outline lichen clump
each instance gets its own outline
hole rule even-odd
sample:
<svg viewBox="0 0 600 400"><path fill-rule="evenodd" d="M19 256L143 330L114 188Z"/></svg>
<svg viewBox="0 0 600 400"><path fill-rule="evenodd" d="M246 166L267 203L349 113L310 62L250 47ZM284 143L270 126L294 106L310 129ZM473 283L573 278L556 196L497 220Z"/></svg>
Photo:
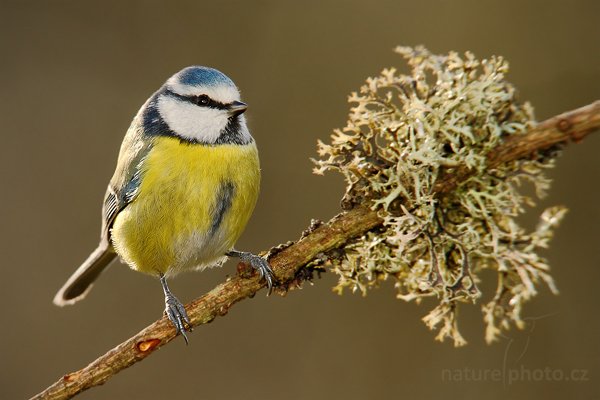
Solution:
<svg viewBox="0 0 600 400"><path fill-rule="evenodd" d="M424 48L397 47L396 52L404 57L411 69L410 75L403 75L393 68L383 70L380 76L368 79L359 92L350 94L349 102L353 104L346 128L334 131L329 145L319 141L316 174L335 169L343 174L348 185L342 204L346 209L365 203L378 211L384 222L382 226L352 241L328 260L340 280L335 288L341 294L345 288L365 293L385 279L393 278L398 298L409 301L431 296L439 299L439 303L423 320L431 330L439 327L438 341L450 337L458 347L466 343L459 331L456 318L458 303L475 302L482 296L478 287L480 272L485 269L497 271L497 291L482 308L486 327L486 341L491 342L513 323L522 328L522 304L536 294L536 285L543 281L556 293L547 262L536 251L546 247L555 227L566 212L561 206L544 211L536 231L528 233L516 220L533 201L518 190L525 181L532 184L538 197L542 197L550 184L543 171L554 164L552 158L508 162L490 169L487 165L487 155L510 136L524 134L535 122L530 104L517 102L514 87L504 79L509 66L501 56L479 61L469 51L462 57L454 52L444 55L434 55ZM439 184L460 171L467 172L467 177L450 190L439 190Z"/></svg>

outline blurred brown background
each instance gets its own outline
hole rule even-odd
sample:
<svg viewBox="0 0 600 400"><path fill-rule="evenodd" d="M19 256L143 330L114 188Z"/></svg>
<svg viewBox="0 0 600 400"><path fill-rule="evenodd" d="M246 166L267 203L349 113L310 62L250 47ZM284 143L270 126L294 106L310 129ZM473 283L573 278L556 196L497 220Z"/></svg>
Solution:
<svg viewBox="0 0 600 400"><path fill-rule="evenodd" d="M190 63L219 67L239 85L247 102L250 127L260 147L263 172L262 192L256 211L238 247L257 251L298 236L312 218L328 219L336 213L343 188L341 176L313 177L309 157L315 157L316 139L327 139L332 129L344 125L347 112L346 95L386 66L403 66L401 58L391 51L397 45L424 44L435 52L472 50L479 58L501 53L512 63L509 78L535 107L539 120L593 101L600 95L600 3L596 1L320 1L316 2L236 1L145 1L28 1L0 2L1 228L3 322L0 331L0 399L28 398L67 372L78 369L161 316L164 304L159 282L116 264L105 274L85 301L61 310L50 303L57 289L96 245L100 227L100 205L124 133L141 104L170 75ZM600 132L568 148L551 174L555 183L545 205L564 203L571 210L547 254L562 295L553 297L545 287L524 312L531 322L525 331L511 331L503 342L485 346L479 305L462 307L461 324L469 345L460 349L437 342L419 319L432 307L432 302L418 306L395 300L391 283L363 298L349 294L340 297L330 292L335 280L331 274L285 298L259 296L234 306L229 315L195 331L187 348L180 339L99 387L82 394L81 399L180 398L235 399L381 399L428 398L465 399L598 398L600 394L599 250ZM235 270L231 262L222 269L181 276L170 283L175 294L186 302L204 293ZM516 383L482 378L482 370L522 370ZM474 371L473 382L467 372L450 381L443 371ZM548 368L556 373L549 379L534 372Z"/></svg>

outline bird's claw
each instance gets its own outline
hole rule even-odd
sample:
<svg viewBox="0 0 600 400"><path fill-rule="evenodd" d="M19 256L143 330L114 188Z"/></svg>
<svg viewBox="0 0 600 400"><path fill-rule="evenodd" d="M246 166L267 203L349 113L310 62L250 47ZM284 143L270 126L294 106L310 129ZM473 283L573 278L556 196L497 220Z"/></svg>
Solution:
<svg viewBox="0 0 600 400"><path fill-rule="evenodd" d="M267 284L268 291L267 295L271 295L273 284L274 274L267 260L260 256L252 255L254 257L249 261L250 265L258 271L261 277L261 279L264 278Z"/></svg>
<svg viewBox="0 0 600 400"><path fill-rule="evenodd" d="M165 313L174 326L176 330L176 334L181 334L183 337L187 345L189 343L187 338L186 331L192 332L191 323L184 307L182 303L173 295L170 294L165 297Z"/></svg>
<svg viewBox="0 0 600 400"><path fill-rule="evenodd" d="M274 273L266 259L260 256L247 252L232 251L227 255L232 255L240 258L240 260L248 264L258 271L258 272L262 280L264 278L266 282L268 291L267 295L270 295L272 291L274 280Z"/></svg>

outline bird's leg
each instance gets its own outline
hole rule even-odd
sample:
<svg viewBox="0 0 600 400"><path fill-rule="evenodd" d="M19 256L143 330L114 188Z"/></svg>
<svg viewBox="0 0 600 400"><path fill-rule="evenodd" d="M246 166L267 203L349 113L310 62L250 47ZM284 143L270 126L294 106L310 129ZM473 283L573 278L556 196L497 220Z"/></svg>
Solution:
<svg viewBox="0 0 600 400"><path fill-rule="evenodd" d="M186 330L191 331L191 323L183 305L171 292L168 286L164 275L160 273L160 282L161 282L165 297L165 313L174 326L177 334L181 333L185 340L186 344L188 344L188 339L186 335Z"/></svg>
<svg viewBox="0 0 600 400"><path fill-rule="evenodd" d="M249 252L243 252L233 249L226 253L225 255L239 258L241 261L250 265L259 272L261 278L264 278L267 284L268 291L268 295L271 293L273 285L274 274L268 262L265 258L255 255Z"/></svg>

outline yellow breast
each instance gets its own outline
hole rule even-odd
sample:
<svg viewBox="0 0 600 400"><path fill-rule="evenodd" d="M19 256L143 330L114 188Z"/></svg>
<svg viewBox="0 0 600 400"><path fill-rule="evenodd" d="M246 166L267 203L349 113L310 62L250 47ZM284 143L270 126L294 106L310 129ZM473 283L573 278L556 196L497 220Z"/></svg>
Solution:
<svg viewBox="0 0 600 400"><path fill-rule="evenodd" d="M241 234L254 208L258 194L260 178L258 155L255 144L241 145L217 145L213 146L186 144L175 138L161 137L157 139L142 165L142 181L136 199L116 216L111 233L116 251L131 267L142 272L171 274L190 268L207 266L218 261L232 247Z"/></svg>

